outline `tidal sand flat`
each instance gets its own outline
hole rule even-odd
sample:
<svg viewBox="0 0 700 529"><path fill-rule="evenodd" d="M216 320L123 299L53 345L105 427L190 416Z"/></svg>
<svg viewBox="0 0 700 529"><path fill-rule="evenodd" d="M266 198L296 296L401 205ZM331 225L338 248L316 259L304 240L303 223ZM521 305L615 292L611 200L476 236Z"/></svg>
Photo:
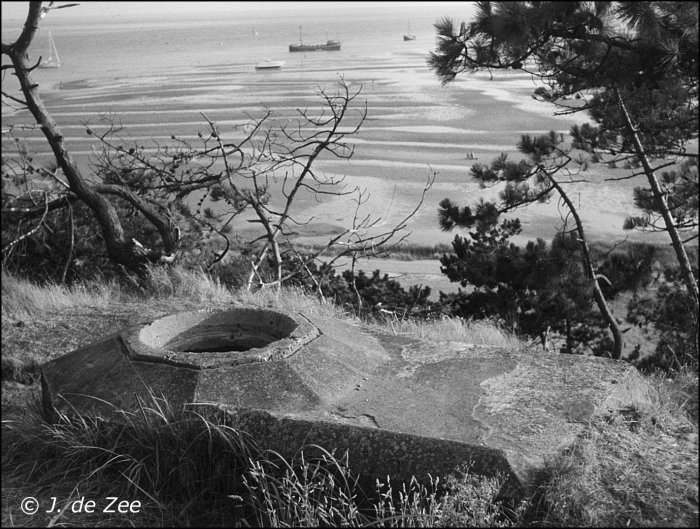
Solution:
<svg viewBox="0 0 700 529"><path fill-rule="evenodd" d="M234 25L211 21L182 21L179 27L156 25L134 43L134 27L124 24L104 25L99 32L69 25L52 27L65 67L58 70L37 70L35 75L48 108L61 126L69 148L86 172L90 170L90 156L97 142L84 131L87 124L98 133L107 129L106 117L124 125L124 138L148 149L173 143L172 136L197 143L197 133L208 129L202 113L217 124L224 139L240 138L238 127L269 109L281 124L297 118L301 108L311 113L323 111L319 91L337 92L339 78L359 93L352 106L359 111L366 105L367 117L358 135L347 137L355 152L350 161L324 156L316 165L330 177L342 179L347 191L357 187L369 193L360 213L377 218L384 229L412 211L421 196L428 174L436 177L419 212L408 222L408 243L418 245L450 244L455 234L440 231L437 221L438 204L445 196L463 205L498 196L499 187L483 189L468 176L473 163L488 163L502 151L518 161L516 145L522 134L539 134L554 130L566 134L572 125L584 121L586 116L557 116L553 105L537 102L530 97L537 83L529 76L512 72L464 76L444 88L429 70L425 61L435 39L431 26L441 13L425 13L423 26L412 24L418 36L417 41L403 42L400 28L389 34L390 15L342 27L331 18L325 21L326 27L336 28L343 43L340 52L289 53L286 46L297 39L297 27L279 15L260 26L258 37L252 38L245 23ZM624 217L636 213L631 200L633 186L644 184L636 179L610 183L606 179L627 174L595 165L580 176L587 181L567 186L592 239L613 242L625 239L651 241L663 238L622 231ZM319 202L309 195L300 197L296 214L300 223L313 219L307 229L297 228L299 242L320 244L329 239L329 235L350 227L357 205L346 197L327 198ZM516 242L537 238L550 239L567 220L567 210L554 198L547 204L532 206L513 214L523 221L523 232ZM28 121L26 112L3 109L3 128ZM39 132L32 132L26 145L48 159L51 155ZM282 70L259 72L253 67L264 56L285 62ZM242 238L253 237L247 221L233 227ZM119 53L133 48L140 53L130 62ZM439 274L439 262L430 262L430 273ZM10 152L14 147L3 137L3 152ZM348 130L358 121L351 113ZM386 268L386 262L370 266Z"/></svg>

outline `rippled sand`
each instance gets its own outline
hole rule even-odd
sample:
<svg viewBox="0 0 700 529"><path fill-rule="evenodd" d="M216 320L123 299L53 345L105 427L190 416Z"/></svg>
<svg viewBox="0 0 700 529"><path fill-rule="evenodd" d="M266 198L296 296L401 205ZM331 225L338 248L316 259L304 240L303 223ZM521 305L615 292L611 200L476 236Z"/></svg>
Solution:
<svg viewBox="0 0 700 529"><path fill-rule="evenodd" d="M416 206L428 176L435 173L435 181L419 211L407 224L411 234L407 242L418 245L449 244L455 235L438 230L437 205L446 196L463 205L498 196L498 188L482 189L468 177L473 163L487 163L502 151L519 160L515 145L522 134L536 134L554 130L565 132L583 117L553 116L554 107L532 100L533 81L525 75L499 75L490 81L486 75L465 77L446 87L441 87L425 65L424 54L407 54L397 61L363 59L348 63L343 77L354 88L363 88L354 105L359 109L366 103L368 116L359 134L348 138L356 152L350 161L325 156L317 165L333 178L343 178L346 189L360 188L370 192L358 215L376 219L382 230L405 217ZM108 113L125 126L128 138L150 149L173 142L170 135L196 142L198 132L207 129L202 113L217 123L225 140L241 136L235 128L247 122L249 116L260 117L266 105L280 121L297 119L299 108L320 112L319 86L330 93L337 89L338 67L324 64L324 57L316 57L313 64L300 64L290 60L281 71L261 73L240 65L197 67L188 72L109 79L82 79L64 83L44 81L42 88L47 106L62 128L70 150L87 172L89 152L95 147L95 139L84 132L86 123L98 133L106 128L101 117ZM584 219L590 238L615 242L630 234L622 231L623 218L636 212L631 202L632 187L644 184L640 179L606 183L605 178L625 175L597 166L582 175L589 181L567 186ZM319 243L328 240L329 234L350 227L357 205L346 197L325 198L319 203L307 195L299 200L296 217L301 223L312 219L313 227L297 229L302 242ZM554 197L548 204L531 206L516 213L525 227L517 242L538 237L549 239L564 225L567 213ZM27 145L49 156L43 137L34 132ZM21 113L11 115L3 115L3 127L26 118ZM243 236L251 236L248 223L240 224ZM651 240L648 236L633 233L630 239Z"/></svg>

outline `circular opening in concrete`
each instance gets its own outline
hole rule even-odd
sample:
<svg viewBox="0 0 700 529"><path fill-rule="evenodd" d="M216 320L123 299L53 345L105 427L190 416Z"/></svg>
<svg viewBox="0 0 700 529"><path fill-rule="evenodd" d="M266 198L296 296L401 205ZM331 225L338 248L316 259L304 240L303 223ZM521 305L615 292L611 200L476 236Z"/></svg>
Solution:
<svg viewBox="0 0 700 529"><path fill-rule="evenodd" d="M269 311L250 309L239 309L220 313L212 313L201 321L179 321L179 332L173 336L162 347L173 352L203 353L208 352L241 352L263 347L289 336L296 329L297 325L293 319L281 313Z"/></svg>
<svg viewBox="0 0 700 529"><path fill-rule="evenodd" d="M276 360L289 357L318 335L316 327L299 314L281 312L276 310L241 307L225 310L204 310L179 313L164 317L126 332L123 336L126 354L141 360L162 361L185 365L189 367L208 368L226 365L236 365L249 362Z"/></svg>

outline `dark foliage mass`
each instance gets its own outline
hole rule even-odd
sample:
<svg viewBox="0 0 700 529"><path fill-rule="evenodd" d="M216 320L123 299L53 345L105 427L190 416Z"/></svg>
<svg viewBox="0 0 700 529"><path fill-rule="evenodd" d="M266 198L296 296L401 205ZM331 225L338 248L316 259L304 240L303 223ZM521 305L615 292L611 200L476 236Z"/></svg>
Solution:
<svg viewBox="0 0 700 529"><path fill-rule="evenodd" d="M509 242L508 237L519 232L516 221L503 221L500 225L482 226L469 233L469 239L457 235L453 243L455 253L443 255L442 270L450 279L473 288L470 292L461 291L457 294L442 296L441 301L449 306L451 313L462 317L483 318L498 318L514 331L532 337L544 337L549 330L558 333L566 338L561 352L581 352L587 348L602 355L610 346L605 337L605 325L595 308L589 283L581 266L580 247L574 234L558 235L549 247L544 240L531 241L523 248Z"/></svg>
<svg viewBox="0 0 700 529"><path fill-rule="evenodd" d="M662 271L657 289L635 293L628 305L628 321L636 326L652 325L658 333L658 340L654 356L638 359L636 355L631 358L637 361L638 368L649 371L658 369L672 373L680 370L685 366L692 366L698 369L698 358L695 346L696 337L693 331L697 326L697 315L693 309L692 300L684 288L677 268L667 267ZM698 272L696 263L695 274ZM697 254L694 260L697 264Z"/></svg>

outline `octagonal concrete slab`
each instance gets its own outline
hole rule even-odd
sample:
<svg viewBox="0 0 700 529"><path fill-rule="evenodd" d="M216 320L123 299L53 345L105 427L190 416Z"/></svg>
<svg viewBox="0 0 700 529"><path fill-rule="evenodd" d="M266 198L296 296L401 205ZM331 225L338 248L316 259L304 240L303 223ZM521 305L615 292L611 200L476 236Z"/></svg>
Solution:
<svg viewBox="0 0 700 529"><path fill-rule="evenodd" d="M292 457L304 445L315 444L340 453L349 452L350 467L367 476L405 480L447 474L469 462L474 472L491 476L499 470L510 477L512 488L528 487L546 460L572 444L594 414L634 402L638 407L650 391L633 366L610 360L525 350L513 350L451 342L435 343L395 335L334 319L251 308L237 308L226 311L200 311L181 313L130 328L42 365L43 402L46 412L77 410L109 416L115 408L136 411L140 399L148 401L150 392L166 398L174 407L191 406L252 434L262 446Z"/></svg>

